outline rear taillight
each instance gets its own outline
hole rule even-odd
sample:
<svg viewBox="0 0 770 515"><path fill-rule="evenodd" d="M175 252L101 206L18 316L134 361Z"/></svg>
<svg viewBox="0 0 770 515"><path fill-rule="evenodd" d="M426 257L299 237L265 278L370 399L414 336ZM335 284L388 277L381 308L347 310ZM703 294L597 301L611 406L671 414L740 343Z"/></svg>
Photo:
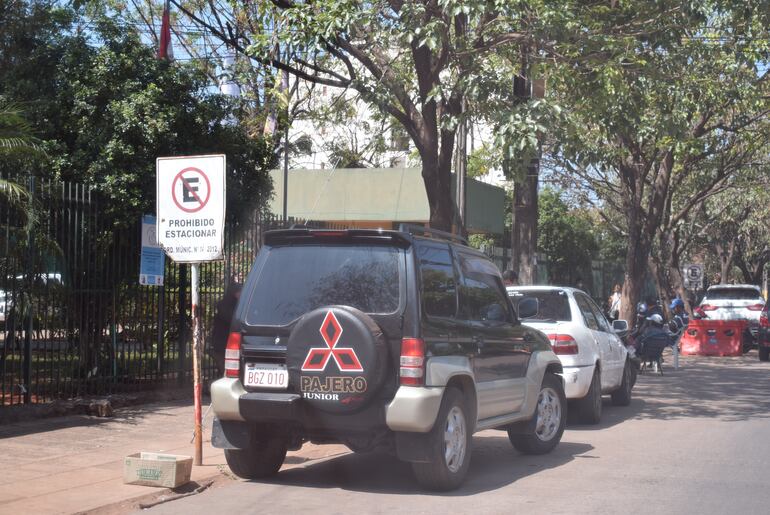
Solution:
<svg viewBox="0 0 770 515"><path fill-rule="evenodd" d="M762 311L764 307L764 304L757 304L753 305L747 306L747 309L751 311Z"/></svg>
<svg viewBox="0 0 770 515"><path fill-rule="evenodd" d="M763 311L760 316L759 323L761 327L770 327L770 322L768 319L768 313L767 311Z"/></svg>
<svg viewBox="0 0 770 515"><path fill-rule="evenodd" d="M425 367L425 345L423 340L418 338L403 338L401 346L400 365L400 384L406 386L422 386L424 383Z"/></svg>
<svg viewBox="0 0 770 515"><path fill-rule="evenodd" d="M714 311L718 309L718 306L706 304L703 305L699 307L704 311Z"/></svg>
<svg viewBox="0 0 770 515"><path fill-rule="evenodd" d="M242 336L240 332L232 332L228 337L226 345L224 366L225 370L225 377L239 378L240 368L240 356Z"/></svg>
<svg viewBox="0 0 770 515"><path fill-rule="evenodd" d="M572 336L565 334L551 334L547 336L551 342L552 348L555 354L560 355L573 355L578 354L578 344Z"/></svg>

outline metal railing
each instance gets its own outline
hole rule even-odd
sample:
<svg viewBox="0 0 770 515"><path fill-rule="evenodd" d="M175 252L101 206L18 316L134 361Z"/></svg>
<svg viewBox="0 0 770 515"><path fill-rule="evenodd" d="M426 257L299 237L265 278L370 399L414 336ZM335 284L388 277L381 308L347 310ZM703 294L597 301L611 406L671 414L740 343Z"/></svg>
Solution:
<svg viewBox="0 0 770 515"><path fill-rule="evenodd" d="M127 227L116 223L108 214L108 207L96 190L72 183L26 178L22 181L31 197L15 204L0 197L0 406L47 402L56 399L146 390L188 383L191 379L189 267L166 260L164 286L141 286L138 281L141 234L140 217ZM246 220L231 220L226 223L224 260L201 265L201 295L203 335L208 335L217 304L230 281L244 281L266 230L287 227L297 220L285 222L255 214ZM203 371L206 381L216 377L216 366L204 348ZM321 228L323 223L302 222Z"/></svg>

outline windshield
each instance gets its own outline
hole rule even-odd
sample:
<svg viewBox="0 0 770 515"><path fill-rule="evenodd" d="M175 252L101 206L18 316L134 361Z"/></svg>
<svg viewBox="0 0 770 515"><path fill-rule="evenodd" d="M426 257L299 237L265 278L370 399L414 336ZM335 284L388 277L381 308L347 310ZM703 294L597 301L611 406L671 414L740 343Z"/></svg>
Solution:
<svg viewBox="0 0 770 515"><path fill-rule="evenodd" d="M761 295L757 290L750 288L719 288L715 289L709 289L703 301L712 300L761 300Z"/></svg>
<svg viewBox="0 0 770 515"><path fill-rule="evenodd" d="M518 304L520 300L526 297L538 298L538 312L535 316L525 319L528 321L571 321L572 318L567 293L562 290L509 290L508 294L511 298L514 306L518 313Z"/></svg>
<svg viewBox="0 0 770 515"><path fill-rule="evenodd" d="M399 308L400 290L399 265L402 251L396 248L384 246L339 245L335 246L304 246L276 247L269 250L250 298L245 322L250 325L285 325L313 309L329 305L344 305L356 308L366 313L393 313Z"/></svg>

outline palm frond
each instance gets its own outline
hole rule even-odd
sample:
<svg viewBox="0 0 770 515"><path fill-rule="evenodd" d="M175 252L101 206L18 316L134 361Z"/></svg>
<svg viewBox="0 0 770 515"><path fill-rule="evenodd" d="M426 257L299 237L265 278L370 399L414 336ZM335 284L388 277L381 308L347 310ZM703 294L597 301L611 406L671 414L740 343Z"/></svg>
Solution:
<svg viewBox="0 0 770 515"><path fill-rule="evenodd" d="M24 117L23 112L17 104L3 104L0 100L0 152L14 150L25 150L38 152L42 151L39 139L35 137L32 125Z"/></svg>

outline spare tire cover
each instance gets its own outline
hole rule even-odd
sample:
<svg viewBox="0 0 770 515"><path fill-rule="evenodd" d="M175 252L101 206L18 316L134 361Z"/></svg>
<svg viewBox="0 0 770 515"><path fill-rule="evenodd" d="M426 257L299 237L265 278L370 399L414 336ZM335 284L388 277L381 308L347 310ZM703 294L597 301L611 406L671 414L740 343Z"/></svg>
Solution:
<svg viewBox="0 0 770 515"><path fill-rule="evenodd" d="M384 378L387 364L387 353L386 340L379 326L367 314L348 306L327 306L309 312L300 319L291 332L287 347L287 359L290 387L301 394L305 402L326 412L335 413L354 412L368 404L376 393Z"/></svg>

